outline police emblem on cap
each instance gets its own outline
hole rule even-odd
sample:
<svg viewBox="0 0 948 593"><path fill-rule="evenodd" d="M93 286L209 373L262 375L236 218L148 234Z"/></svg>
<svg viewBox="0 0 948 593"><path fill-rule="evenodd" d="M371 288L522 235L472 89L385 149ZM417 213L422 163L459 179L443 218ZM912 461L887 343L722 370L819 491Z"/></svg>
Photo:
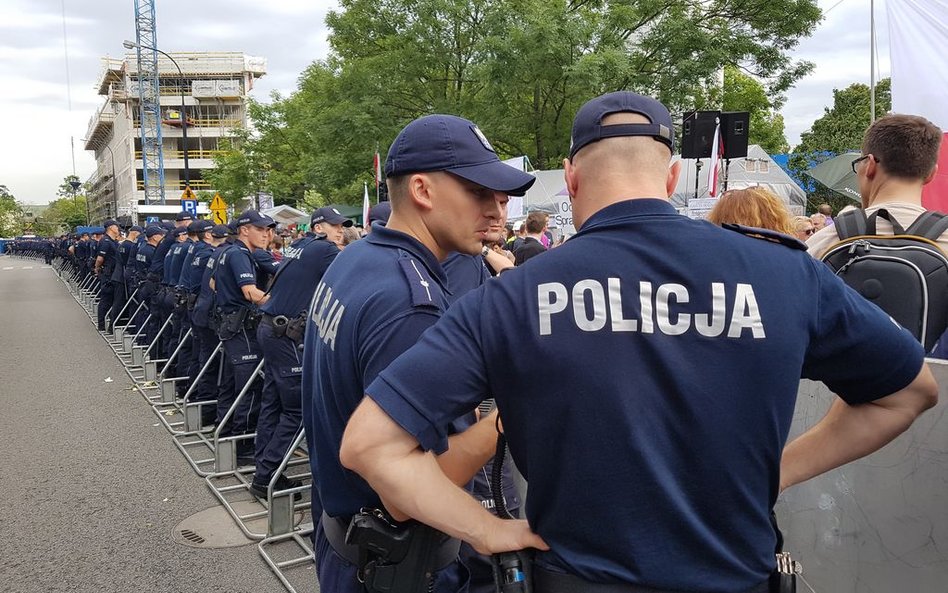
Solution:
<svg viewBox="0 0 948 593"><path fill-rule="evenodd" d="M332 208L332 209L332 210L335 214L340 215L342 214L337 210L338 209Z"/></svg>
<svg viewBox="0 0 948 593"><path fill-rule="evenodd" d="M486 137L482 132L476 125L472 125L471 128L475 135L484 147L491 152L495 152L492 146Z"/></svg>

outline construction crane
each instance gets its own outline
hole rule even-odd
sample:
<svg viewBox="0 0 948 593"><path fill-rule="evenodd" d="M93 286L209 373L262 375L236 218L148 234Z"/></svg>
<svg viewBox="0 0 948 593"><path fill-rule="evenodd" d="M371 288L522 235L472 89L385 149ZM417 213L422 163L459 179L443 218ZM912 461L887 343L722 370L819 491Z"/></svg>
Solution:
<svg viewBox="0 0 948 593"><path fill-rule="evenodd" d="M159 81L155 7L155 0L133 0L135 8L137 65L140 106L140 123L142 147L142 157L145 199L146 204L165 203Z"/></svg>

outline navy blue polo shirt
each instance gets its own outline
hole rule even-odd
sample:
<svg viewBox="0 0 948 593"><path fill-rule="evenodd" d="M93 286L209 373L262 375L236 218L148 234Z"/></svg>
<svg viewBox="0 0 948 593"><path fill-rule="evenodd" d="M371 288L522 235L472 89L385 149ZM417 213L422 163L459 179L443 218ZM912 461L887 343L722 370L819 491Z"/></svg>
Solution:
<svg viewBox="0 0 948 593"><path fill-rule="evenodd" d="M419 242L406 234L379 226L367 237L349 246L337 256L316 288L305 334L304 361L302 382L303 418L310 449L310 459L317 490L325 512L331 516L346 516L358 512L361 507L380 507L379 498L360 476L342 467L339 461L341 438L349 418L364 396L365 389L382 369L414 343L425 330L434 324L448 304L444 271L432 253Z"/></svg>
<svg viewBox="0 0 948 593"><path fill-rule="evenodd" d="M273 316L282 315L293 318L306 312L310 304L318 283L329 266L340 252L335 243L314 237L301 237L285 249L284 256L276 272L277 277L270 291L270 299L261 307L262 311Z"/></svg>
<svg viewBox="0 0 948 593"><path fill-rule="evenodd" d="M257 265L258 276L256 286L261 290L266 291L270 280L276 272L279 267L280 262L276 260L271 252L265 249L258 248L253 250L252 256Z"/></svg>
<svg viewBox="0 0 948 593"><path fill-rule="evenodd" d="M487 268L483 257L479 255L468 255L455 252L449 255L441 264L448 278L448 285L450 289L452 302L478 287L491 278L491 274Z"/></svg>
<svg viewBox="0 0 948 593"><path fill-rule="evenodd" d="M169 250L165 258L163 265L163 283L172 286L176 285L182 262L191 243L186 239L182 242L176 242Z"/></svg>
<svg viewBox="0 0 948 593"><path fill-rule="evenodd" d="M142 277L148 272L152 264L156 247L146 242L138 247L136 254L136 269L139 275Z"/></svg>
<svg viewBox="0 0 948 593"><path fill-rule="evenodd" d="M209 317L211 309L216 306L216 294L210 287L210 279L215 276L218 265L218 260L225 251L232 249L232 244L224 243L215 248L207 255L201 276L200 286L197 300L191 314L192 323L201 327L208 327Z"/></svg>
<svg viewBox="0 0 948 593"><path fill-rule="evenodd" d="M569 242L461 298L419 342L382 373L366 392L426 449L439 453L446 448L448 424L473 403L493 394L498 404L513 458L530 483L526 504L529 525L552 547L539 561L594 582L626 582L674 590L741 591L764 581L774 566L775 533L768 517L778 494L780 457L789 432L800 376L822 381L849 403L866 402L900 390L915 378L923 363L922 347L878 308L866 301L805 252L678 216L667 200L647 199L615 203L592 216Z"/></svg>
<svg viewBox="0 0 948 593"><path fill-rule="evenodd" d="M193 244L189 254L189 258L184 262L178 284L182 286L190 293L198 293L201 288L201 282L206 266L208 257L214 250L214 246L202 240Z"/></svg>
<svg viewBox="0 0 948 593"><path fill-rule="evenodd" d="M188 270L192 259L196 242L189 240L186 243L184 255L181 259L176 274L173 268L172 271L173 276L175 279L175 286L184 287L185 279L185 270Z"/></svg>
<svg viewBox="0 0 948 593"><path fill-rule="evenodd" d="M230 313L242 307L252 307L251 303L245 299L241 287L251 285L257 285L257 267L253 259L251 252L243 242L236 241L232 248L222 254L216 271L214 275L217 307L225 313Z"/></svg>
<svg viewBox="0 0 948 593"><path fill-rule="evenodd" d="M176 242L175 236L169 231L162 239L155 248L148 271L148 273L158 275L159 277L163 275L164 267L164 260L170 249Z"/></svg>
<svg viewBox="0 0 948 593"><path fill-rule="evenodd" d="M99 242L96 254L97 257L103 257L103 262L101 267L104 279L111 279L112 272L114 271L118 259L118 255L115 241L105 235Z"/></svg>
<svg viewBox="0 0 948 593"><path fill-rule="evenodd" d="M125 268L128 258L128 248L132 243L129 241L122 240L124 241L117 242L115 247L116 251L116 262L111 275L110 280L117 282L124 282L125 278Z"/></svg>

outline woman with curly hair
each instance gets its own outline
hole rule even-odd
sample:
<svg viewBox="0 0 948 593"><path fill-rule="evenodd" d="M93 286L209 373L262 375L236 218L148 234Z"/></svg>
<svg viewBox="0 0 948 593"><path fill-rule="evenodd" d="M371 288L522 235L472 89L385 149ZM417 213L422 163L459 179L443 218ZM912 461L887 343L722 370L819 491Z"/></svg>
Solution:
<svg viewBox="0 0 948 593"><path fill-rule="evenodd" d="M721 197L708 216L707 220L717 225L734 224L772 230L792 236L795 236L795 227L791 214L781 199L769 190L758 186L744 189L727 191Z"/></svg>

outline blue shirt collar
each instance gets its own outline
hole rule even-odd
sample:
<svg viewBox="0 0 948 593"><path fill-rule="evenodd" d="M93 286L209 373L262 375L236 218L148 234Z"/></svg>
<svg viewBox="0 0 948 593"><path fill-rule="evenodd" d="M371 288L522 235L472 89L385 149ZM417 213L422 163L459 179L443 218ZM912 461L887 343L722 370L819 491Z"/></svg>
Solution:
<svg viewBox="0 0 948 593"><path fill-rule="evenodd" d="M612 204L603 208L592 215L579 230L577 234L582 233L632 217L651 216L666 216L671 215L678 216L678 212L667 199L655 198L637 198L626 200Z"/></svg>
<svg viewBox="0 0 948 593"><path fill-rule="evenodd" d="M372 226L372 231L364 240L376 245L404 250L422 262L434 279L445 289L448 283L446 275L441 265L429 249L416 239L402 232L379 225Z"/></svg>

